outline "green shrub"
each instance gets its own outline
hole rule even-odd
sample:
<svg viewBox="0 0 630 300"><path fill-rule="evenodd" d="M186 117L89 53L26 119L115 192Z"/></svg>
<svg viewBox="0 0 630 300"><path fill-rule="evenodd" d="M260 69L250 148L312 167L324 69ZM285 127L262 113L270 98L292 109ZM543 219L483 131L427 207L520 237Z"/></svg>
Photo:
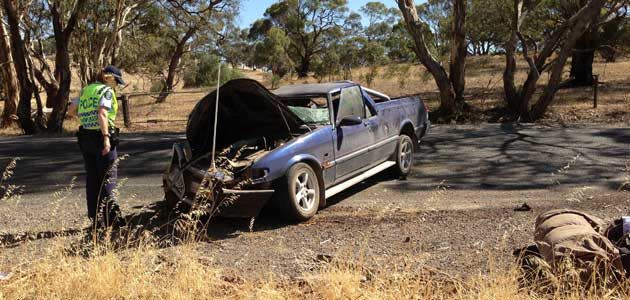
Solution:
<svg viewBox="0 0 630 300"><path fill-rule="evenodd" d="M378 66L374 65L370 66L368 73L365 74L365 81L368 87L371 87L374 80L375 79L378 77L379 73L379 71Z"/></svg>
<svg viewBox="0 0 630 300"><path fill-rule="evenodd" d="M191 87L212 86L216 85L217 79L217 68L220 61L217 56L210 54L201 54L191 66L187 68L183 75L184 87ZM221 84L233 79L239 78L243 78L244 76L239 70L231 68L228 64L221 64L221 76L220 80Z"/></svg>
<svg viewBox="0 0 630 300"><path fill-rule="evenodd" d="M265 85L270 86L271 89L275 89L278 88L282 79L283 78L278 75L276 75L270 72L265 72L263 75L263 80Z"/></svg>
<svg viewBox="0 0 630 300"><path fill-rule="evenodd" d="M150 91L152 93L157 93L162 92L165 86L165 84L164 80L155 80L151 82Z"/></svg>
<svg viewBox="0 0 630 300"><path fill-rule="evenodd" d="M397 73L398 79L399 88L402 89L406 88L408 81L410 77L410 73L411 65L409 64L402 64L399 68Z"/></svg>

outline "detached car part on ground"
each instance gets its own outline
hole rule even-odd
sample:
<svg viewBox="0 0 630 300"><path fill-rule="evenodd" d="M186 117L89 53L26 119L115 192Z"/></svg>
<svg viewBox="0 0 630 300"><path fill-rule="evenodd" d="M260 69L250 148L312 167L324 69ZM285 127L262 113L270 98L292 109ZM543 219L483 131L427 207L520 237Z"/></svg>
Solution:
<svg viewBox="0 0 630 300"><path fill-rule="evenodd" d="M167 203L174 205L180 204L196 205L203 200L211 214L217 212L224 216L247 217L256 216L267 203L280 210L287 219L302 221L311 218L318 210L326 205L326 199L361 181L386 169L393 168L402 179L411 172L414 150L429 128L428 109L417 96L394 99L349 81L319 84L307 84L286 86L271 92L259 83L249 79L236 79L220 87L216 144L216 169L211 169L216 91L201 99L189 116L186 133L187 141L173 146L172 161L163 179Z"/></svg>

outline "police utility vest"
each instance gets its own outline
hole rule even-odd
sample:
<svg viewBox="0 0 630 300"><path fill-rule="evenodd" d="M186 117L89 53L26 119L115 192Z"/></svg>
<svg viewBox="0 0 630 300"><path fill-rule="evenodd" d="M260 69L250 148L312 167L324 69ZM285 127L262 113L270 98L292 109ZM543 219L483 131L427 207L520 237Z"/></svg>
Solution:
<svg viewBox="0 0 630 300"><path fill-rule="evenodd" d="M85 87L82 91L79 101L78 114L81 125L84 129L95 130L101 129L98 122L98 112L100 105L101 99L105 97L105 100L111 100L111 107L107 113L107 117L109 125L109 128L115 128L114 122L117 114L118 106L116 96L112 88L102 83L94 83Z"/></svg>

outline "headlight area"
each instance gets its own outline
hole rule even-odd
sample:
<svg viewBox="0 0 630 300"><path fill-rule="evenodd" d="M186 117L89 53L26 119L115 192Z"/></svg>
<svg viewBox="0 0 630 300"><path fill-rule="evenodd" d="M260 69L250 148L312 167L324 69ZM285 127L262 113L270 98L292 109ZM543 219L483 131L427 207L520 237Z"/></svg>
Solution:
<svg viewBox="0 0 630 300"><path fill-rule="evenodd" d="M241 180L245 181L250 184L258 184L266 181L267 178L269 174L269 169L267 168L254 168L250 167L243 171L240 176L239 176Z"/></svg>

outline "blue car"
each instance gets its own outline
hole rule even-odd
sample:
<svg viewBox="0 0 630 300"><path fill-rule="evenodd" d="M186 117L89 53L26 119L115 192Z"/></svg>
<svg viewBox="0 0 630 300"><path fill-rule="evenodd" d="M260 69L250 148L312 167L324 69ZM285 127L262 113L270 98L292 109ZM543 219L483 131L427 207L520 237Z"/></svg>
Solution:
<svg viewBox="0 0 630 300"><path fill-rule="evenodd" d="M308 220L321 208L326 207L326 199L369 177L390 168L401 178L405 178L412 170L414 150L429 128L428 108L417 96L391 99L386 95L349 81L315 84L299 84L286 86L270 91L256 81L248 79L237 79L226 83L219 89L218 106L216 90L200 100L189 116L186 133L187 142L174 145L171 163L163 178L166 202L173 205L198 205L203 202L208 210L225 216L244 217L256 216L265 205L271 205L287 219L298 221ZM214 138L215 107L218 107L216 135ZM214 139L216 152L212 152Z"/></svg>

